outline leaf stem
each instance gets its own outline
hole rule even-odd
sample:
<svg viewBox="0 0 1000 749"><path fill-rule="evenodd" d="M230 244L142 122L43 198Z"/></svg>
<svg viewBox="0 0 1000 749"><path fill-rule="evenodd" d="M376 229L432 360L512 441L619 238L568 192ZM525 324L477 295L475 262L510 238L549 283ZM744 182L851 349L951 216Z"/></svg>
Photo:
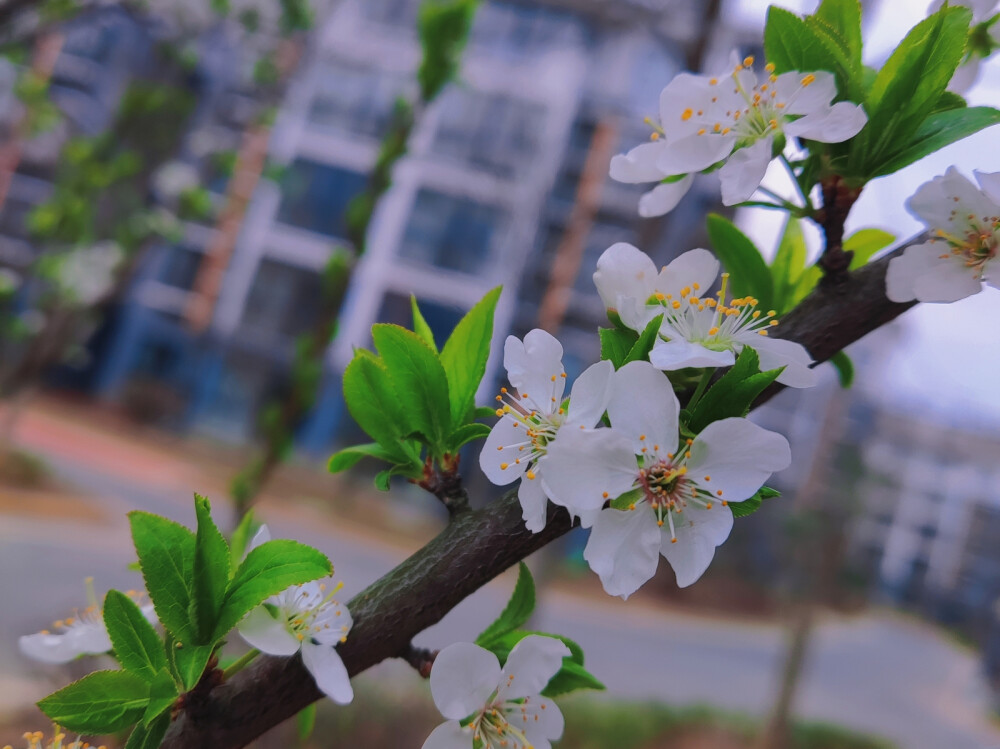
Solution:
<svg viewBox="0 0 1000 749"><path fill-rule="evenodd" d="M689 410L693 409L703 395L709 384L715 371L714 369L708 368L703 374L693 394L686 407Z"/></svg>
<svg viewBox="0 0 1000 749"><path fill-rule="evenodd" d="M234 662L223 671L223 678L227 680L250 664L260 653L259 649L253 648Z"/></svg>

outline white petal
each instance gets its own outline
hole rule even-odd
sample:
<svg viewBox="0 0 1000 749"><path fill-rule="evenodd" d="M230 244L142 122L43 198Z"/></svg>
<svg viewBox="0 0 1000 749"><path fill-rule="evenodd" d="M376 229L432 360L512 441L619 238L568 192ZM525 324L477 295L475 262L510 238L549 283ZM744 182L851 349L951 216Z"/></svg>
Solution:
<svg viewBox="0 0 1000 749"><path fill-rule="evenodd" d="M974 173L981 189L986 196L994 203L1000 206L1000 172L988 173L976 170ZM1000 26L999 21L996 26Z"/></svg>
<svg viewBox="0 0 1000 749"><path fill-rule="evenodd" d="M598 260L593 278L599 294L606 308L616 309L619 297L632 298L644 303L655 291L656 267L651 258L633 245L627 243L619 242L606 249Z"/></svg>
<svg viewBox="0 0 1000 749"><path fill-rule="evenodd" d="M596 519L584 552L584 557L592 569L600 578L605 591L609 594L627 598L655 574L661 541L659 529L652 511L643 505L632 511L609 509L603 510Z"/></svg>
<svg viewBox="0 0 1000 749"><path fill-rule="evenodd" d="M533 697L522 704L524 716L514 724L523 730L535 749L541 749L549 745L549 740L556 740L562 737L565 725L563 716L557 705L553 701L543 697ZM517 713L513 713L510 718L512 723Z"/></svg>
<svg viewBox="0 0 1000 749"><path fill-rule="evenodd" d="M73 660L81 654L63 634L51 634L38 633L20 637L18 641L19 648L23 654L31 658L45 663L56 664L62 664Z"/></svg>
<svg viewBox="0 0 1000 749"><path fill-rule="evenodd" d="M540 329L533 329L526 334L523 342L512 335L506 339L504 350L504 365L507 371L509 380L522 397L527 392L527 402L533 403L536 409L547 414L554 411L561 400L565 384L564 380L561 376L564 372L562 364L563 348L559 341L550 334Z"/></svg>
<svg viewBox="0 0 1000 749"><path fill-rule="evenodd" d="M608 413L613 428L628 436L634 453L652 452L655 445L661 446L664 452L674 452L678 442L678 417L680 409L679 402L667 377L648 362L636 361L625 365L615 373L614 392L608 407Z"/></svg>
<svg viewBox="0 0 1000 749"><path fill-rule="evenodd" d="M652 319L663 313L663 308L659 305L646 304L634 298L619 296L615 308L623 325L632 330L641 333Z"/></svg>
<svg viewBox="0 0 1000 749"><path fill-rule="evenodd" d="M948 254L944 243L927 242L905 248L903 255L890 259L886 275L886 295L892 301L901 303L914 300L916 279L925 273L934 272L936 268L950 260L938 258L943 253Z"/></svg>
<svg viewBox="0 0 1000 749"><path fill-rule="evenodd" d="M453 720L440 725L428 736L421 749L472 749L473 743L473 737L470 729L463 729L458 720Z"/></svg>
<svg viewBox="0 0 1000 749"><path fill-rule="evenodd" d="M539 533L546 526L548 499L543 489L541 480L530 480L523 478L518 490L518 498L522 508L522 515L526 528L533 533Z"/></svg>
<svg viewBox="0 0 1000 749"><path fill-rule="evenodd" d="M786 83L785 76L797 76L798 88L792 91L787 98L784 112L790 115L806 115L819 110L825 109L836 95L836 84L834 75L826 71L817 71L813 72L798 72L783 74L775 84L781 84L778 88L779 97L786 98L782 95L787 93L795 82L795 78L788 78ZM802 81L811 76L813 80L809 85L802 85Z"/></svg>
<svg viewBox="0 0 1000 749"><path fill-rule="evenodd" d="M736 150L719 171L721 183L723 204L729 206L748 200L758 188L765 174L772 157L773 141L771 137L767 137L750 146Z"/></svg>
<svg viewBox="0 0 1000 749"><path fill-rule="evenodd" d="M271 535L267 525L263 523L257 531L247 546L246 553L248 553L259 546L271 540Z"/></svg>
<svg viewBox="0 0 1000 749"><path fill-rule="evenodd" d="M580 516L582 525L586 528L607 500L615 498L631 488L637 476L638 468L629 437L617 430L604 428L589 430L572 427L560 430L558 436L549 446L547 454L539 462L543 488L553 502L566 508L571 514Z"/></svg>
<svg viewBox="0 0 1000 749"><path fill-rule="evenodd" d="M711 86L709 77L688 73L681 73L674 77L661 92L659 103L661 124L666 138L670 141L693 135L702 125L702 118L692 116L693 112L706 111L710 114L713 109L712 97L725 96L727 87L723 85ZM668 172L668 174L677 174L682 172Z"/></svg>
<svg viewBox="0 0 1000 749"><path fill-rule="evenodd" d="M674 518L676 542L672 542L668 527L664 525L662 529L662 553L674 570L678 587L686 587L696 582L708 567L714 557L716 547L726 539L731 531L733 523L733 516L729 508L716 503L710 510L702 509L692 505Z"/></svg>
<svg viewBox="0 0 1000 749"><path fill-rule="evenodd" d="M658 181L669 175L663 174L656 166L656 160L664 145L659 142L649 142L640 145L630 150L627 154L614 156L611 161L609 174L612 179L625 183L640 183Z"/></svg>
<svg viewBox="0 0 1000 749"><path fill-rule="evenodd" d="M472 643L458 642L443 649L437 656L431 671L430 684L433 699L440 712L447 718L460 720L482 708L499 683L501 672L499 661L494 654Z"/></svg>
<svg viewBox="0 0 1000 749"><path fill-rule="evenodd" d="M569 409L566 425L593 427L599 422L606 409L611 396L612 380L615 371L614 366L610 361L604 360L588 367L576 380L571 391Z"/></svg>
<svg viewBox="0 0 1000 749"><path fill-rule="evenodd" d="M250 645L267 654L282 656L290 656L299 650L301 644L294 634L290 632L285 621L281 619L276 619L264 605L255 608L238 624L238 630L240 634Z"/></svg>
<svg viewBox="0 0 1000 749"><path fill-rule="evenodd" d="M314 628L312 634L312 639L320 644L337 646L342 638L346 637L353 625L352 616L347 608L334 600L321 605L314 621ZM325 590L322 596L326 597Z"/></svg>
<svg viewBox="0 0 1000 749"><path fill-rule="evenodd" d="M503 701L538 695L562 666L563 658L570 656L571 652L563 642L555 638L538 635L529 635L518 642L511 651L502 671L497 699Z"/></svg>
<svg viewBox="0 0 1000 749"><path fill-rule="evenodd" d="M867 122L867 116L862 107L850 102L839 102L828 108L814 112L784 126L785 133L792 136L830 143L838 143L849 139L858 134Z"/></svg>
<svg viewBox="0 0 1000 749"><path fill-rule="evenodd" d="M947 90L960 94L964 94L975 85L979 77L981 68L982 58L975 56L966 63L959 66L955 71L947 86Z"/></svg>
<svg viewBox="0 0 1000 749"><path fill-rule="evenodd" d="M107 652L112 649L112 643L103 622L92 622L94 623L75 624L65 634L69 646L81 654L90 654L94 655Z"/></svg>
<svg viewBox="0 0 1000 749"><path fill-rule="evenodd" d="M732 351L717 351L711 350L699 344L690 342L682 338L676 338L669 341L659 341L650 352L649 360L655 367L667 371L672 371L689 367L721 367L733 365L735 359Z"/></svg>
<svg viewBox="0 0 1000 749"><path fill-rule="evenodd" d="M944 229L962 236L968 228L967 214L972 214L979 217L996 215L997 205L954 167L950 167L943 176L936 177L921 186L913 196L906 201L906 206L909 211L926 223L929 228Z"/></svg>
<svg viewBox="0 0 1000 749"><path fill-rule="evenodd" d="M511 417L505 416L496 423L485 441L479 458L480 466L487 478L494 484L503 486L510 483L522 476L527 467L527 462L515 463L520 454L517 447L529 440L523 426L514 426L518 423Z"/></svg>
<svg viewBox="0 0 1000 749"><path fill-rule="evenodd" d="M681 290L685 287L698 288L695 295L701 295L707 292L718 276L720 264L717 258L709 251L701 248L695 248L680 255L662 269L657 279L656 290L664 294L669 294L676 299L681 297Z"/></svg>
<svg viewBox="0 0 1000 749"><path fill-rule="evenodd" d="M352 702L354 695L347 670L339 654L334 647L327 645L317 645L307 640L302 647L302 660L306 668L312 675L318 688L328 697L337 704L345 705Z"/></svg>
<svg viewBox="0 0 1000 749"><path fill-rule="evenodd" d="M733 136L708 133L704 135L690 135L672 143L668 143L658 158L657 165L664 173L672 175L692 173L701 171L726 158L731 152L736 140Z"/></svg>
<svg viewBox="0 0 1000 749"><path fill-rule="evenodd" d="M924 273L917 278L914 285L914 292L917 300L924 302L939 302L944 303L956 301L980 292L982 288L981 281L973 275L972 271L961 262L949 258L950 262L941 265L932 273Z"/></svg>
<svg viewBox="0 0 1000 749"><path fill-rule="evenodd" d="M638 208L639 216L646 218L664 215L674 209L689 190L693 182L694 174L689 174L680 180L674 182L662 183L640 197Z"/></svg>
<svg viewBox="0 0 1000 749"><path fill-rule="evenodd" d="M745 500L754 494L774 472L787 468L791 461L790 447L784 436L765 429L744 418L726 418L709 424L695 439L691 447L687 473L695 482L723 500L733 502Z"/></svg>
<svg viewBox="0 0 1000 749"><path fill-rule="evenodd" d="M740 341L754 349L758 353L761 371L784 367L784 371L777 377L777 382L791 387L802 388L811 387L816 384L818 374L809 366L814 362L806 349L800 344L793 341L765 336L752 332L739 337Z"/></svg>

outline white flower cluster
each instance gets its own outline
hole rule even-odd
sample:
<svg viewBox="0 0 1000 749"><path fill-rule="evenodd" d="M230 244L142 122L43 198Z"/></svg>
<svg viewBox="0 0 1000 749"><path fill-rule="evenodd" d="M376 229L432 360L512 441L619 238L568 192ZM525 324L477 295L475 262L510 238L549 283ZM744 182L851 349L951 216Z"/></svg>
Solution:
<svg viewBox="0 0 1000 749"><path fill-rule="evenodd" d="M660 92L660 124L647 120L655 128L651 141L611 160L610 177L625 183L661 182L640 200L639 213L643 216L659 216L673 210L691 186L694 173L709 170L724 162L719 171L724 205L734 205L750 199L759 186L771 160L783 151L787 136L835 144L856 136L868 121L862 107L847 101L832 103L838 94L833 74L823 71L774 74L774 65L765 65L762 78L753 69L753 56L739 61L734 58L732 72L714 76L680 73Z"/></svg>
<svg viewBox="0 0 1000 749"><path fill-rule="evenodd" d="M777 323L773 312L762 314L751 298L727 299L725 287L713 297L705 296L718 276L719 264L709 252L699 249L684 254L658 273L650 258L630 245L616 244L601 256L594 280L608 310L637 332L662 313L659 339L646 361L630 362L616 371L610 361L602 361L585 370L573 385L568 402L563 400L566 379L560 342L543 330L531 330L522 341L512 336L506 341L504 363L516 393L502 389L497 422L480 455L480 466L495 484L508 484L520 478L519 497L527 527L536 533L545 526L547 500L563 507L592 530L584 555L609 594L627 597L654 574L660 552L673 567L680 587L690 585L702 575L734 524L729 504L751 498L773 472L786 468L791 460L787 440L740 417L715 421L691 439L680 434L678 399L662 370L732 365L744 345L757 350L762 369L785 367L777 381L800 388L813 384L810 355L797 343L770 338L767 331ZM600 424L606 412L611 427Z"/></svg>

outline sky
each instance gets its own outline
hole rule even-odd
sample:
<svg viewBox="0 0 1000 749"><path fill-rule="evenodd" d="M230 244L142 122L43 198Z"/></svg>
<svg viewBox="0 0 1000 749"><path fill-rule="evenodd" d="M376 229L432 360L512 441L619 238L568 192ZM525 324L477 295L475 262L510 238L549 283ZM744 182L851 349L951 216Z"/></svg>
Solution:
<svg viewBox="0 0 1000 749"><path fill-rule="evenodd" d="M978 429L1000 430L1000 388L997 384L1000 367L1000 291L987 287L981 294L948 305L922 304L904 314L898 321L899 341L889 356L879 381L865 383L884 403L937 420ZM953 165L971 179L974 169L986 172L1000 171L1000 126L994 126L938 152L897 173L868 184L848 222L848 232L865 227L880 227L903 239L921 231L924 225L907 212L903 203L919 186ZM925 16L929 3L921 0L883 0L866 19L865 63L879 67L909 29ZM736 218L761 248L773 248L784 217L776 212L745 210ZM984 67L978 84L966 94L970 105L1000 106L1000 52ZM761 0L737 0L731 10L744 21L762 26L768 2ZM790 184L776 161L764 182L790 194ZM812 12L816 1L800 0L775 3L799 12ZM819 232L811 232L811 244L818 252Z"/></svg>

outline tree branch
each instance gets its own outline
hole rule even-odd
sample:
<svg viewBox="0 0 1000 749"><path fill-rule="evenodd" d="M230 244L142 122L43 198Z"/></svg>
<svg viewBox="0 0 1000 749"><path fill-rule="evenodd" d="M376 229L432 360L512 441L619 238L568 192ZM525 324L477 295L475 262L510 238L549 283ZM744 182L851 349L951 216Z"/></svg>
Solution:
<svg viewBox="0 0 1000 749"><path fill-rule="evenodd" d="M511 492L482 510L457 514L439 536L347 604L356 622L348 638L339 650L352 677L386 659L406 653L414 636L435 623L470 594L519 561L572 528L567 512L550 504L546 528L536 535L525 528L516 494ZM196 716L184 712L170 728L162 749L238 749L322 696L298 658L261 657L231 680L211 690ZM902 248L856 271L845 274L839 284L822 284L782 320L781 336L803 343L817 361L823 361L914 305L890 302L883 293L888 259L901 253ZM774 394L765 392L760 402Z"/></svg>

